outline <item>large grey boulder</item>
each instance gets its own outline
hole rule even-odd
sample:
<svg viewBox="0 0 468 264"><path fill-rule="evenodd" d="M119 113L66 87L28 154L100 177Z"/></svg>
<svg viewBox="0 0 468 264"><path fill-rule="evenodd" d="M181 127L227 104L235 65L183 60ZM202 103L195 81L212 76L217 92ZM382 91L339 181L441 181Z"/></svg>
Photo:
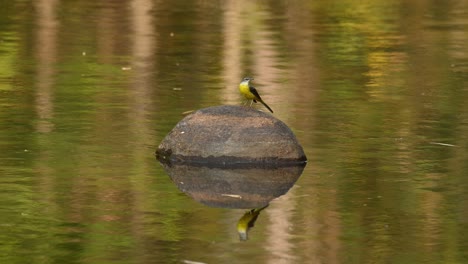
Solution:
<svg viewBox="0 0 468 264"><path fill-rule="evenodd" d="M164 139L159 146L156 152L158 159L163 162L180 162L184 163L229 165L236 164L272 164L281 165L305 163L307 159L301 146L292 132L287 125L272 115L249 107L235 106L217 106L199 110L183 118Z"/></svg>

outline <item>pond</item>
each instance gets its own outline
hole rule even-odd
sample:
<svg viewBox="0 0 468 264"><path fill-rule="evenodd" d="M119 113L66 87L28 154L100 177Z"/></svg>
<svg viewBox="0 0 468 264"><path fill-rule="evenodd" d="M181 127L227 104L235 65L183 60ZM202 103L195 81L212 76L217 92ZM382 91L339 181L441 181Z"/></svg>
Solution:
<svg viewBox="0 0 468 264"><path fill-rule="evenodd" d="M107 1L14 0L1 2L0 23L0 263L403 263L468 263L468 160L468 1L382 1L246 1L153 1L149 0ZM155 151L162 140L188 111L219 105L241 105L243 101L238 89L239 82L246 76L254 77L253 84L277 117L290 127L303 147L308 159L307 166L291 179L285 171L254 171L252 175L199 168L204 176L212 175L216 180L196 178L194 170L184 168L177 178L155 159ZM266 202L249 206L225 206L221 203L206 202L196 188L179 185L194 181L219 199L222 176L255 193L265 183L285 181L280 192L262 194ZM247 237L240 236L237 224L252 220ZM253 104L256 109L269 113L262 104Z"/></svg>

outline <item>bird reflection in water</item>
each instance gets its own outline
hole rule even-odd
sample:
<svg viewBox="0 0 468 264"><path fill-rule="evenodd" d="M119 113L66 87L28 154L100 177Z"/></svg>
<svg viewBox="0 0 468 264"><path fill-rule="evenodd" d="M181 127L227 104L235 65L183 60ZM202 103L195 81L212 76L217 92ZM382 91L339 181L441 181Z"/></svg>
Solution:
<svg viewBox="0 0 468 264"><path fill-rule="evenodd" d="M245 213L239 220L237 224L237 230L241 241L245 241L248 240L248 234L249 230L253 227L261 211L267 207L268 207L268 205L264 206L265 207L250 210Z"/></svg>

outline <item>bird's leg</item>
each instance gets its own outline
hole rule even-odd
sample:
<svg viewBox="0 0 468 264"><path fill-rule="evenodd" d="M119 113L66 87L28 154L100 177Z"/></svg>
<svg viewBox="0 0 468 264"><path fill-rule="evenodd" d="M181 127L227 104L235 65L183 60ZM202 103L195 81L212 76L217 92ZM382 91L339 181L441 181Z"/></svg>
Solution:
<svg viewBox="0 0 468 264"><path fill-rule="evenodd" d="M253 100L250 102L250 108L252 106Z"/></svg>

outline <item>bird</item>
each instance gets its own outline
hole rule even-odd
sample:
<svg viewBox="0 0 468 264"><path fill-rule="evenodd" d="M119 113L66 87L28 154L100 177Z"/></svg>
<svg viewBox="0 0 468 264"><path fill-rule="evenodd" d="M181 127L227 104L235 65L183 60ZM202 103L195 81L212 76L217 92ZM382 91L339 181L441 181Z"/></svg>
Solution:
<svg viewBox="0 0 468 264"><path fill-rule="evenodd" d="M253 78L249 77L245 77L241 82L239 86L239 90L242 95L248 100L253 100L250 104L251 107L252 103L253 102L257 103L257 101L261 103L272 113L273 113L273 111L262 99L257 91L255 87L251 86L249 82L253 80Z"/></svg>
<svg viewBox="0 0 468 264"><path fill-rule="evenodd" d="M267 207L268 207L268 203L267 205L260 208L253 209L248 211L238 220L237 229L239 236L240 241L244 241L248 240L248 232L254 225L261 211Z"/></svg>

